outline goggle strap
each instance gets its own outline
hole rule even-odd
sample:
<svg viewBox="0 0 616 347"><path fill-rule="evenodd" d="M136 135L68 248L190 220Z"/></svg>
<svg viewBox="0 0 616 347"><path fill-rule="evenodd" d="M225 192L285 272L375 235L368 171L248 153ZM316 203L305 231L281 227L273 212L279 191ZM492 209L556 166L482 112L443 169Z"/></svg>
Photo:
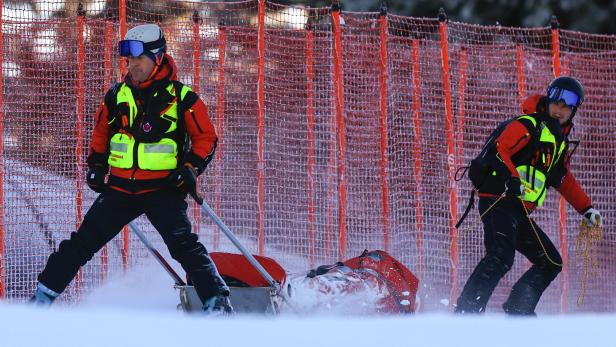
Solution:
<svg viewBox="0 0 616 347"><path fill-rule="evenodd" d="M162 37L154 41L146 43L143 44L145 50L150 50L154 49L161 48L166 45L166 41L164 37Z"/></svg>

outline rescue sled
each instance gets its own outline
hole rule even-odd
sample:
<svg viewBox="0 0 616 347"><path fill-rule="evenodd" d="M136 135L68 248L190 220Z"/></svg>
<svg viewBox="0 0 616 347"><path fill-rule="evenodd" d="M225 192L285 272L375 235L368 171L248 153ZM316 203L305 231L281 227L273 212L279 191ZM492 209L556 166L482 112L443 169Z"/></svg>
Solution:
<svg viewBox="0 0 616 347"><path fill-rule="evenodd" d="M248 252L231 231L202 198L196 194L191 194L202 209L238 249L243 255L224 253L212 253L213 260L230 289L230 297L236 313L272 313L277 314L279 310L279 302L285 302L288 307L294 307L285 294L281 292L283 283L286 276L284 270L274 260L263 257L256 257ZM129 229L133 231L144 244L149 251L173 279L180 294L180 308L187 312L201 310L203 305L192 285L188 284L179 276L139 229L134 222L129 222Z"/></svg>
<svg viewBox="0 0 616 347"><path fill-rule="evenodd" d="M310 271L304 276L301 283L314 292L328 295L334 300L349 297L364 290L377 293L372 297L378 299L373 308L378 313L413 313L416 309L416 295L418 287L418 280L409 269L386 252L378 250L372 251L365 250L360 256L330 265L324 265ZM293 289L284 269L273 259L261 256L255 256L248 252L234 235L206 203L200 200L201 207L221 229L242 254L215 252L210 254L220 274L230 288L230 299L236 313L279 314L281 305L287 306L291 311L299 312L290 299ZM193 286L182 279L145 237L133 221L128 225L155 258L175 281L175 288L179 291L180 301L178 307L187 312L200 311L203 305ZM356 301L348 304L355 305Z"/></svg>
<svg viewBox="0 0 616 347"><path fill-rule="evenodd" d="M366 250L360 255L342 262L320 266L294 278L288 278L285 270L274 259L252 255L283 289L287 298L296 305L304 300L296 292L298 285L302 287L301 293L306 294L312 298L319 297L319 302L309 306L295 307L291 309L302 312L337 310L336 304L352 306L355 313L407 314L415 312L417 308L416 296L419 282L416 276L400 262L386 252L379 250ZM244 255L218 252L214 252L210 255L231 291L230 299L236 312L243 313L277 314L287 308L279 293L272 287L246 259ZM199 311L203 307L193 287L189 285L175 285L180 293L181 308L186 312ZM373 301L368 306L365 300L366 295ZM366 309L362 311L356 307L366 304Z"/></svg>
<svg viewBox="0 0 616 347"><path fill-rule="evenodd" d="M221 276L230 288L230 299L234 308L237 313L279 314L282 301L277 288L271 286L243 255L213 251L210 255L216 265ZM180 299L180 307L184 312L200 311L203 305L192 285L180 285L176 284L175 288L179 291ZM286 282L286 274L284 270L277 262L270 258L254 255L254 257L280 287Z"/></svg>

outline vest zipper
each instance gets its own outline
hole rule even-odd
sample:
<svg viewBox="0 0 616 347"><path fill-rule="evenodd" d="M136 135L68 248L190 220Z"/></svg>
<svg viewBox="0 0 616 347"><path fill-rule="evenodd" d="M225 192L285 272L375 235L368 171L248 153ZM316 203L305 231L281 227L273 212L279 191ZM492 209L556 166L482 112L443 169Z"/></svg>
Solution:
<svg viewBox="0 0 616 347"><path fill-rule="evenodd" d="M134 161L133 163L134 169L132 173L130 178L131 180L135 180L135 174L137 171L139 167L138 160L138 150L139 142L136 141L133 150L133 155Z"/></svg>
<svg viewBox="0 0 616 347"><path fill-rule="evenodd" d="M200 126L196 118L193 110L191 109L189 109L189 111L191 115L196 126L200 133L203 133L203 131Z"/></svg>

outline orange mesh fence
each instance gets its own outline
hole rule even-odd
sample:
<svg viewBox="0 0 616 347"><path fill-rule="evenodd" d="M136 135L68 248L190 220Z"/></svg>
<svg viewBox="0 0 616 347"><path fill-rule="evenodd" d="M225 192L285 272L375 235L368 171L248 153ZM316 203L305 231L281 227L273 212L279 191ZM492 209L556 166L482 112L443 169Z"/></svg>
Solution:
<svg viewBox="0 0 616 347"><path fill-rule="evenodd" d="M542 92L555 75L575 75L586 88L586 100L577 117L573 138L581 141L570 166L605 218L605 236L598 246L598 268L586 285L584 306L576 305L584 274L583 261L575 251L580 216L553 191L534 218L564 255L565 269L549 288L538 305L541 312L615 311L615 247L616 119L611 84L616 78L615 37L544 28L501 28L375 13L352 13L324 8L289 7L263 1L208 3L189 1L86 1L82 3L59 1L2 2L2 133L0 261L0 296L22 300L30 295L49 254L74 231L96 196L82 183L95 111L106 90L121 79L122 64L115 50L122 31L144 22L156 22L164 29L169 52L177 63L179 80L197 90L206 103L220 139L217 154L199 183L206 200L251 251L275 258L292 271L353 257L365 249L385 249L420 277L420 297L424 310L447 310L483 253L483 230L475 209L458 231L453 226L464 209L471 189L468 180L454 181L454 170L472 160L493 128L502 121L519 114L524 97ZM149 260L145 249L133 235L118 236L87 264L62 298L70 302L128 268ZM232 250L231 245L193 203L189 204L196 231L209 250ZM498 287L488 308L497 310L515 281L530 264L521 255ZM148 222L140 218L139 225L161 250L165 247Z"/></svg>

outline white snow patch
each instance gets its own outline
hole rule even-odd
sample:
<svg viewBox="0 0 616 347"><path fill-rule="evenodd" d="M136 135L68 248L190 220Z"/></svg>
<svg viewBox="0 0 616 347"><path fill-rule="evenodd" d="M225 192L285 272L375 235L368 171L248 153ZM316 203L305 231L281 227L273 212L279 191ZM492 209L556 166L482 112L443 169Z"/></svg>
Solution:
<svg viewBox="0 0 616 347"><path fill-rule="evenodd" d="M58 346L71 347L146 346L150 347L187 346L292 346L296 347L337 346L371 347L378 346L432 346L485 347L554 346L610 346L616 341L616 315L550 316L532 319L514 319L503 316L457 316L445 314L435 315L416 315L393 317L336 317L319 315L311 316L283 316L265 319L261 317L239 316L228 319L214 319L193 315L183 315L100 306L88 307L43 309L24 305L0 303L0 322L3 346L50 347Z"/></svg>

